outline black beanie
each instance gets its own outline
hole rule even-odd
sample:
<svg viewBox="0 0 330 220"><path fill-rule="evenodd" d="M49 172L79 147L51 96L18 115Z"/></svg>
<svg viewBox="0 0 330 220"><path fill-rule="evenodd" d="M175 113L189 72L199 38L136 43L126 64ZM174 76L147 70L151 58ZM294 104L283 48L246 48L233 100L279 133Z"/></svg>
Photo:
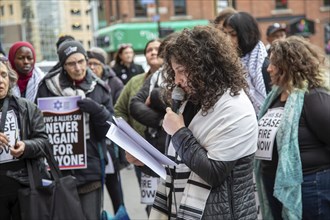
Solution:
<svg viewBox="0 0 330 220"><path fill-rule="evenodd" d="M58 50L58 54L59 60L62 66L64 65L68 57L75 53L80 53L84 55L87 60L86 50L85 52L85 50L80 42L76 41L66 41L61 44L59 49Z"/></svg>
<svg viewBox="0 0 330 220"><path fill-rule="evenodd" d="M98 53L94 51L87 51L87 54L88 58L93 58L98 60L103 64L105 64L105 57L100 53Z"/></svg>
<svg viewBox="0 0 330 220"><path fill-rule="evenodd" d="M62 43L66 41L73 41L75 40L74 37L73 37L69 35L64 35L60 37L59 36L57 43L56 41L56 46L57 50L58 50Z"/></svg>

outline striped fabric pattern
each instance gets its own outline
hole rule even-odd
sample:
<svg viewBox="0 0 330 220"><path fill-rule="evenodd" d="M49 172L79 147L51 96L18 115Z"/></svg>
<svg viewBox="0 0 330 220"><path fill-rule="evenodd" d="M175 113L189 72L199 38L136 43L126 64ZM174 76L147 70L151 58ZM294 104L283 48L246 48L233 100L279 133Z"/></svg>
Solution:
<svg viewBox="0 0 330 220"><path fill-rule="evenodd" d="M170 166L168 167L166 180L161 179L158 188L152 210L148 219L169 219L168 217L169 209L168 211L169 198L172 198L170 219L201 219L202 217L207 199L210 193L211 187L195 173L194 173L185 165L177 154L171 142L170 143L167 155L178 164L176 167ZM183 112L186 102L181 107L180 111ZM171 192L171 186L174 185L175 192ZM172 176L175 179L172 181Z"/></svg>
<svg viewBox="0 0 330 220"><path fill-rule="evenodd" d="M214 109L205 116L199 111L193 118L188 127L200 145L206 149L208 158L217 161L231 161L239 159L252 154L257 150L257 123L254 110L249 99L242 90L238 96L232 97L229 90L214 104ZM171 219L202 219L204 212L212 187L188 168L177 154L171 141L167 154L172 160L176 158L177 166L168 168L166 180L161 180L152 210L149 219L168 219L169 211ZM172 200L172 205L170 210L168 210L170 197ZM174 184L175 193L171 193L171 188ZM185 105L184 102L180 109L181 114ZM171 178L174 177L174 182Z"/></svg>
<svg viewBox="0 0 330 220"><path fill-rule="evenodd" d="M169 214L168 206L169 202L168 200L171 196L172 198L171 214L170 219L201 219L202 217L204 208L211 189L211 187L199 177L199 176L192 172L190 170L181 160L178 155L176 159L178 166L174 167L168 167L167 172L167 177L165 181L161 179L151 213L149 219L168 219L168 212ZM169 155L169 158L175 158L175 151L173 147L172 143L170 143L168 155ZM172 183L172 176L175 176L173 183L175 192L170 195Z"/></svg>
<svg viewBox="0 0 330 220"><path fill-rule="evenodd" d="M266 49L264 45L260 40L259 42L252 51L241 58L241 61L247 72L246 80L247 80L249 87L249 96L256 112L256 114L258 114L263 103L266 97L266 90L263 77L262 70L263 63L266 57L267 57L267 53Z"/></svg>

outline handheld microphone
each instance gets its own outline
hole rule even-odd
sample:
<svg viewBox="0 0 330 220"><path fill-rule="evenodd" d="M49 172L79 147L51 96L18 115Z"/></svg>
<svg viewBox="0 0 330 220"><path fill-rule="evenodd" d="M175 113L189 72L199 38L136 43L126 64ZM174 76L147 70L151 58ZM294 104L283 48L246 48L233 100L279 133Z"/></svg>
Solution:
<svg viewBox="0 0 330 220"><path fill-rule="evenodd" d="M177 113L179 112L179 109L183 100L184 100L185 94L184 90L178 86L177 86L173 89L171 97L172 99L172 111L173 111Z"/></svg>
<svg viewBox="0 0 330 220"><path fill-rule="evenodd" d="M184 100L185 94L184 90L178 86L177 86L173 89L171 97L172 99L172 111L176 113L179 113L179 111L182 101ZM171 138L172 137L168 134L166 135L165 146L165 152L167 155L168 151L168 148Z"/></svg>

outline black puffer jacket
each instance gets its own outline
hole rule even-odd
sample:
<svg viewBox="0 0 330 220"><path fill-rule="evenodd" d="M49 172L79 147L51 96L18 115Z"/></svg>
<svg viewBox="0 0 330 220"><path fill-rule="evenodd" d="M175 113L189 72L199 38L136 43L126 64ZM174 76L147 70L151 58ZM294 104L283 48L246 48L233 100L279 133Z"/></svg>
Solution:
<svg viewBox="0 0 330 220"><path fill-rule="evenodd" d="M84 91L85 95L103 106L102 111L94 115L90 115L89 126L90 134L90 138L86 140L87 148L87 162L88 166L87 169L74 170L74 175L77 179L80 186L94 181L101 181L101 174L100 161L97 143L100 142L104 146L105 137L110 125L106 122L112 120L113 109L112 100L108 89L104 82L98 78L88 68L84 81L78 85L74 85L65 72L60 69L52 73L48 73L44 79L40 83L37 95L37 98L61 96L58 90L63 90L70 87L74 90L79 89ZM105 146L103 150L105 155L106 150ZM55 87L51 85L56 85Z"/></svg>
<svg viewBox="0 0 330 220"><path fill-rule="evenodd" d="M210 194L207 201L203 215L203 219L226 220L257 219L257 213L254 193L253 176L253 164L254 154L239 159L235 161L217 161L209 159L207 155L207 151L201 146L188 128L183 127L172 136L172 142L174 147L184 163L195 173L198 175L212 187Z"/></svg>

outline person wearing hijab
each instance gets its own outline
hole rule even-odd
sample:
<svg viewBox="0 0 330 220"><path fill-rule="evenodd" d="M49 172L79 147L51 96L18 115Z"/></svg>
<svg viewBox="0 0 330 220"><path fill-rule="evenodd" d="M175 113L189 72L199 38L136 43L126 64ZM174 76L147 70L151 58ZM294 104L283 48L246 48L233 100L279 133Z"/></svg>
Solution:
<svg viewBox="0 0 330 220"><path fill-rule="evenodd" d="M17 42L12 45L10 49L8 58L11 65L18 75L17 85L12 88L13 94L19 97L23 97L33 102L34 102L36 95L39 83L44 76L44 74L39 68L35 66L36 58L35 51L33 47L30 43L21 41L22 42Z"/></svg>

